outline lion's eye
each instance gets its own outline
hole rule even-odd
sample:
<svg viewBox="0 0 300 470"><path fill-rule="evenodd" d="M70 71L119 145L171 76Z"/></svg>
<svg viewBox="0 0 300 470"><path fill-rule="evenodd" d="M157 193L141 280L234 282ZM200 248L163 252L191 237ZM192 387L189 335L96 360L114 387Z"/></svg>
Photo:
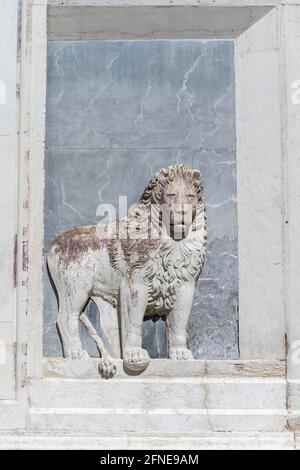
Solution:
<svg viewBox="0 0 300 470"><path fill-rule="evenodd" d="M167 197L175 197L176 195L176 193L169 193L168 192Z"/></svg>
<svg viewBox="0 0 300 470"><path fill-rule="evenodd" d="M190 198L194 198L197 197L193 194L188 194L188 197Z"/></svg>

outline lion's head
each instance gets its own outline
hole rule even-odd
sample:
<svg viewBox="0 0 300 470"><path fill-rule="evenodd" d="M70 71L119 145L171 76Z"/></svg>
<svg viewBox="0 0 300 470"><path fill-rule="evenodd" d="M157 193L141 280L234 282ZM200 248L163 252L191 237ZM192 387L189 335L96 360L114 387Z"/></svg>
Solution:
<svg viewBox="0 0 300 470"><path fill-rule="evenodd" d="M191 279L197 279L203 266L207 243L205 206L202 180L200 172L183 165L175 165L161 170L155 173L145 190L136 208L126 218L119 220L119 229L121 250L117 240L113 239L107 243L111 263L117 270L124 260L130 272L146 267L145 278L149 284L149 306L154 312L169 310L175 302L176 294L182 283ZM165 222L169 225L169 233L165 236Z"/></svg>
<svg viewBox="0 0 300 470"><path fill-rule="evenodd" d="M201 173L186 166L182 165L176 165L161 169L155 173L145 190L140 200L140 206L149 209L152 207L159 207L162 222L166 228L169 235L176 240L180 240L186 237L192 227L193 231L197 229L197 216L205 210L204 203L204 196Z"/></svg>

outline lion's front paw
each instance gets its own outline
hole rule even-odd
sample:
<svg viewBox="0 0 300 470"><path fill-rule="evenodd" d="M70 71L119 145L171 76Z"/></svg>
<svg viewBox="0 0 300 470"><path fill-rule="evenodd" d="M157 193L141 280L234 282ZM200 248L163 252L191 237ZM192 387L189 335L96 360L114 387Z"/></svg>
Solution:
<svg viewBox="0 0 300 470"><path fill-rule="evenodd" d="M192 352L189 349L185 348L171 348L169 354L170 359L177 360L190 360L194 359L193 356Z"/></svg>
<svg viewBox="0 0 300 470"><path fill-rule="evenodd" d="M116 368L116 364L113 358L108 357L101 359L99 363L99 372L103 379L109 379L111 378L115 375L117 370Z"/></svg>
<svg viewBox="0 0 300 470"><path fill-rule="evenodd" d="M89 354L81 347L71 347L67 349L65 356L66 358L75 359L89 359Z"/></svg>
<svg viewBox="0 0 300 470"><path fill-rule="evenodd" d="M142 371L146 369L149 364L150 360L150 359L149 355L147 351L141 348L131 348L133 349L129 349L125 350L123 357L124 365L126 367L130 370L137 371Z"/></svg>

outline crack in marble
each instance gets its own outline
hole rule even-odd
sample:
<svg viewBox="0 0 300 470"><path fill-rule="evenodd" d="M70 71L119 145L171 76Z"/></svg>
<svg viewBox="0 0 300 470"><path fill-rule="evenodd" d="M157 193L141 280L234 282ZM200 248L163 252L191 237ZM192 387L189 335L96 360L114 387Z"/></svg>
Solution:
<svg viewBox="0 0 300 470"><path fill-rule="evenodd" d="M62 201L63 205L64 205L78 215L81 219L86 220L86 217L85 217L74 207L66 201L65 189L64 188L63 183L64 182L60 181L60 186L62 197Z"/></svg>
<svg viewBox="0 0 300 470"><path fill-rule="evenodd" d="M99 174L99 180L100 182L103 178L104 179L104 183L102 185L100 189L98 189L97 194L100 201L100 204L104 204L105 202L103 197L103 193L107 186L108 188L109 184L109 175L110 159L108 158L105 163L105 167L103 170L103 172Z"/></svg>
<svg viewBox="0 0 300 470"><path fill-rule="evenodd" d="M85 112L87 113L92 110L95 104L101 95L105 93L114 82L114 79L112 75L111 78L106 85L99 90L96 94L90 101L89 105L86 107ZM106 66L106 70L110 72L115 62L119 60L123 53L126 48L129 47L130 43L125 43L122 47L120 52L110 60L108 64Z"/></svg>
<svg viewBox="0 0 300 470"><path fill-rule="evenodd" d="M188 91L188 83L193 73L200 62L204 56L204 52L202 52L197 58L194 62L190 68L185 74L183 80L182 85L178 93L176 93L177 101L177 114L179 115L181 114L180 109L182 105L182 100L183 102L182 96L186 95L189 106L189 113L191 118L191 122L190 127L186 134L185 138L180 142L178 143L177 147L178 147L188 140L193 130L193 126L195 118L193 111L192 112L193 106L193 99L195 95Z"/></svg>
<svg viewBox="0 0 300 470"><path fill-rule="evenodd" d="M234 196L232 196L227 199L218 203L213 204L211 203L207 203L207 207L214 208L218 208L222 207L227 204L231 202L237 203L237 198Z"/></svg>
<svg viewBox="0 0 300 470"><path fill-rule="evenodd" d="M155 77L155 75L161 67L161 66L159 63L152 76L151 75L148 81L148 85L145 93L140 102L140 111L137 117L134 121L134 128L132 132L133 137L136 132L137 134L138 129L138 125L140 121L143 121L144 117L144 107L150 95L151 89L152 91L153 84Z"/></svg>

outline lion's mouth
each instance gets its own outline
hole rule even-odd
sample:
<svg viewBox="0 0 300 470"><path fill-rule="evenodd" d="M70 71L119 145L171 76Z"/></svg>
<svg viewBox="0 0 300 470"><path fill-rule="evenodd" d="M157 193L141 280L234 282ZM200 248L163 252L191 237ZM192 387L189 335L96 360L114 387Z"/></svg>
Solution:
<svg viewBox="0 0 300 470"><path fill-rule="evenodd" d="M177 221L179 222L174 222L170 223L170 236L175 240L181 240L187 237L190 228L190 224L188 224L182 221Z"/></svg>
<svg viewBox="0 0 300 470"><path fill-rule="evenodd" d="M173 228L177 228L175 227L182 228L189 228L191 226L192 222L193 221L186 221L185 219L183 220L171 220L170 223L170 227Z"/></svg>

